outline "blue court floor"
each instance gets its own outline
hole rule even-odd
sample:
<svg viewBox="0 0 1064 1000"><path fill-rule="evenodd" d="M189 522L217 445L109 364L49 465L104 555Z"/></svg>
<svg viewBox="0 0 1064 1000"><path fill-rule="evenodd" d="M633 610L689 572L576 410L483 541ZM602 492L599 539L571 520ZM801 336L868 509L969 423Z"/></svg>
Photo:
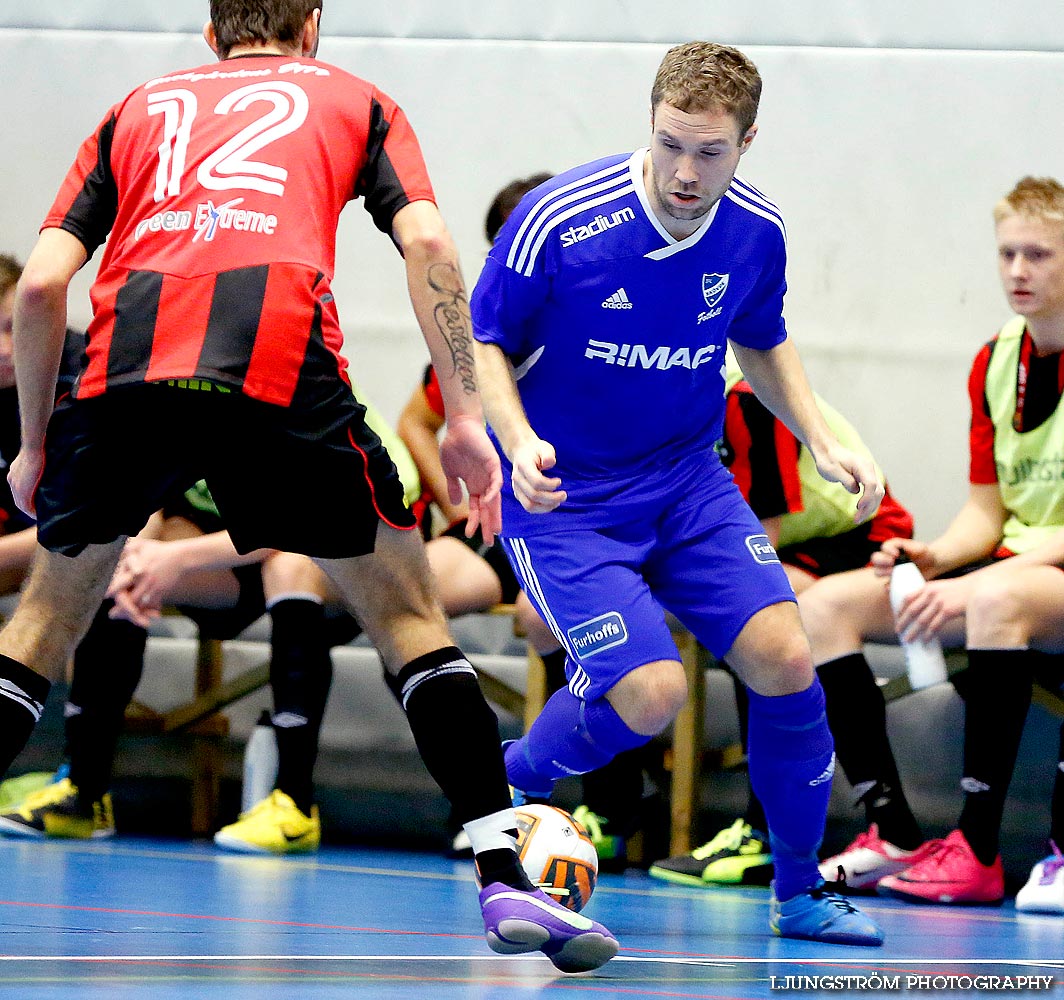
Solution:
<svg viewBox="0 0 1064 1000"><path fill-rule="evenodd" d="M497 957L485 945L470 864L425 854L330 848L308 859L258 859L222 854L208 844L123 838L109 843L0 841L0 997L24 1000L148 997L155 999L387 998L509 1000L528 998L746 998L829 992L794 988L807 982L790 977L835 976L834 995L857 995L857 976L870 977L871 991L927 996L905 988L909 977L1044 977L1054 995L1064 979L1064 917L1018 915L1012 908L919 908L873 898L866 904L888 933L884 949L859 949L780 940L768 930L767 889L699 890L668 886L637 873L603 877L587 912L612 928L623 945L619 956L596 972L566 977L541 956ZM973 980L961 978L955 990L933 990L939 996L971 996Z"/></svg>

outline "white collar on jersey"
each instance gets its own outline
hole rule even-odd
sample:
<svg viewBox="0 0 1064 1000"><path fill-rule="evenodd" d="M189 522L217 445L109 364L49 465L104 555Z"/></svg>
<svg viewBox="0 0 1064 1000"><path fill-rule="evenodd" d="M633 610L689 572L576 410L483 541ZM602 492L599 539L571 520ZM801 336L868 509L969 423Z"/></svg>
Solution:
<svg viewBox="0 0 1064 1000"><path fill-rule="evenodd" d="M643 166L649 147L643 147L634 151L629 161L629 170L632 182L642 208L650 223L666 242L666 246L645 254L647 258L659 260L697 244L712 225L720 205L719 199L713 206L699 229L682 240L678 240L669 233L661 223L651 205L644 183Z"/></svg>

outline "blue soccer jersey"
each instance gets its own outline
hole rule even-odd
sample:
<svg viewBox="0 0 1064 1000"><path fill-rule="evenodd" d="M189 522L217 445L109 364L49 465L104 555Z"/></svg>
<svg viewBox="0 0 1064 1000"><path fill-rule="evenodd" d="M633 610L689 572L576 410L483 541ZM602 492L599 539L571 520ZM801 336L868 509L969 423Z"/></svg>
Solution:
<svg viewBox="0 0 1064 1000"><path fill-rule="evenodd" d="M576 515L587 526L639 516L695 479L724 473L712 449L721 432L724 409L724 364L727 339L755 349L771 349L787 337L781 309L785 290L785 229L778 209L755 189L737 177L697 232L679 242L668 233L652 211L643 180L644 149L595 161L559 175L527 194L500 232L473 293L471 305L476 339L498 345L514 364L521 398L535 433L555 447L558 463L550 473L560 476L569 499L550 517L527 515L512 496L505 457L504 521L507 533L522 535L562 527L556 514Z"/></svg>

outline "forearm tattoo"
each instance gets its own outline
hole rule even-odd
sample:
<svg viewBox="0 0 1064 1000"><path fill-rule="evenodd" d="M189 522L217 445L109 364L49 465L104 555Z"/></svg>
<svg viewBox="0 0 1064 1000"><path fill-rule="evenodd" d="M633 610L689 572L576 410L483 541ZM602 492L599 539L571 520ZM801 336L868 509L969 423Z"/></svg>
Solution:
<svg viewBox="0 0 1064 1000"><path fill-rule="evenodd" d="M427 273L428 285L440 296L434 307L434 321L449 349L452 363L452 374L458 374L464 393L472 394L477 392L477 385L471 328L471 318L465 291L460 274L455 266L449 263L441 263L430 266Z"/></svg>

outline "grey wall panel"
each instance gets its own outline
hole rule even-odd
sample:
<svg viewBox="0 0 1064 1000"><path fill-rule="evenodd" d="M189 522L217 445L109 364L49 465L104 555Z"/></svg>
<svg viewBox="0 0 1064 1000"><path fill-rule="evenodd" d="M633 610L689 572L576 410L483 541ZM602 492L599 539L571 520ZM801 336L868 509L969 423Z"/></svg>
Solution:
<svg viewBox="0 0 1064 1000"><path fill-rule="evenodd" d="M504 0L453 0L435 4L420 0L398 0L376 5L350 0L325 0L326 31L334 35L373 37L522 39L546 41L669 43L693 37L709 37L734 44L765 45L1052 50L1064 48L1064 9L1057 0L1015 0L1007 5L994 0L895 0L887 5L866 0L820 0L815 4L760 0L736 5L732 0L582 0L544 0L533 4ZM170 0L148 3L143 0L45 0L32 5L9 3L0 8L0 27L198 32L207 16L208 0Z"/></svg>
<svg viewBox="0 0 1064 1000"><path fill-rule="evenodd" d="M748 47L766 77L759 134L740 172L780 205L788 222L791 259L787 305L789 325L820 390L853 419L885 466L899 496L915 509L922 535L941 529L965 496L967 410L963 383L972 355L1008 315L996 274L990 207L1024 172L1064 175L1064 133L1056 126L1064 99L1064 54L1027 52L792 47ZM475 279L485 254L482 217L492 194L513 176L564 167L644 142L648 134L647 94L663 45L333 38L322 53L328 60L375 81L405 107L419 132L442 208L458 240L468 281ZM205 61L208 51L193 34L0 30L0 57L9 109L0 174L0 246L24 256L80 140L91 131L109 105L142 80ZM400 258L355 204L341 222L335 287L356 380L369 387L385 415L395 418L427 356L409 310ZM70 318L86 323L92 264L76 280Z"/></svg>

